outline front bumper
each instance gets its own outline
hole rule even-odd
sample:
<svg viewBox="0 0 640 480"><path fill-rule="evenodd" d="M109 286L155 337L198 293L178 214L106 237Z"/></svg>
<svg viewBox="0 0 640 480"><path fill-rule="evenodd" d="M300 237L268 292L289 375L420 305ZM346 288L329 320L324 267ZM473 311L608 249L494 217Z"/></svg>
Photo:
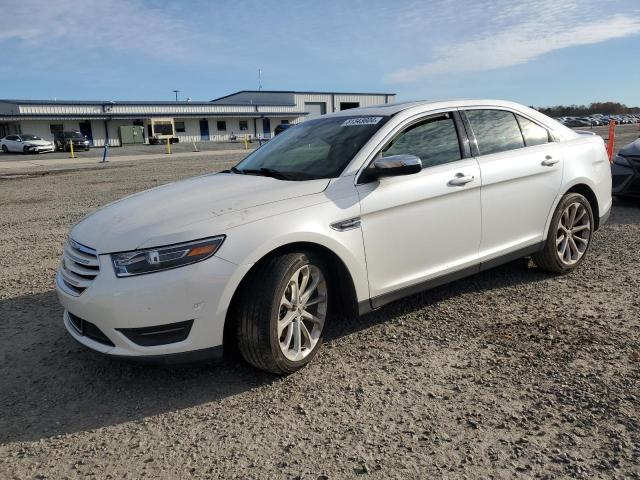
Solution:
<svg viewBox="0 0 640 480"><path fill-rule="evenodd" d="M31 147L27 146L26 149L27 153L45 153L52 152L56 151L53 145L49 146L33 146Z"/></svg>
<svg viewBox="0 0 640 480"><path fill-rule="evenodd" d="M86 289L79 295L74 295L65 286L59 271L56 276L56 289L59 299L65 310L63 320L68 333L81 344L96 351L109 355L151 361L167 356L167 360L181 360L189 352L187 359L214 356L221 352L226 312L234 291L250 265L240 266L214 256L202 262L171 270L124 278L116 278L109 255L99 255L100 272ZM147 346L138 344L124 333L129 329L158 327L192 320L189 334L183 341ZM77 326L77 319L81 319L98 329L99 334L82 332Z"/></svg>

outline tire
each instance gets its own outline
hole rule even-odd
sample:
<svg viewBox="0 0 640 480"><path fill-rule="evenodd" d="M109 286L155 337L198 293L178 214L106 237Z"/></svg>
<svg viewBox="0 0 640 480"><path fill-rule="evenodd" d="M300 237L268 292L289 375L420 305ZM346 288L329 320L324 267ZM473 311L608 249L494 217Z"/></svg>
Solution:
<svg viewBox="0 0 640 480"><path fill-rule="evenodd" d="M8 147L6 145L2 145L2 152L6 154L7 153L9 153Z"/></svg>
<svg viewBox="0 0 640 480"><path fill-rule="evenodd" d="M322 343L322 336L326 322L329 298L328 289L329 272L322 258L312 253L299 252L285 254L268 259L254 271L244 286L236 312L237 338L239 351L248 363L260 369L277 374L290 374L304 367L314 358ZM302 287L307 286L297 298L294 293L293 282ZM303 281L307 275L307 283ZM279 324L281 329L278 334Z"/></svg>
<svg viewBox="0 0 640 480"><path fill-rule="evenodd" d="M555 273L567 273L577 268L584 260L590 247L595 225L592 208L589 202L583 195L576 193L568 193L562 197L553 215L543 250L533 256L533 260L540 269Z"/></svg>

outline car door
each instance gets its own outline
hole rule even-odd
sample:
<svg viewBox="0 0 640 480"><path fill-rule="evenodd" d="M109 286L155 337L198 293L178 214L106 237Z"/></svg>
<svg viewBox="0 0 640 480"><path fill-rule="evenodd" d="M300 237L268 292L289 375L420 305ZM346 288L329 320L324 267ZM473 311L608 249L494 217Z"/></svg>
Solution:
<svg viewBox="0 0 640 480"><path fill-rule="evenodd" d="M15 135L9 135L11 136L7 136L5 140L5 144L7 145L7 149L14 152L18 151L22 151L22 149L18 141L19 136Z"/></svg>
<svg viewBox="0 0 640 480"><path fill-rule="evenodd" d="M391 300L422 289L432 280L476 264L481 234L480 173L477 160L471 157L464 129L456 112L446 112L419 118L400 127L392 139L381 146L378 154L385 156L404 154L417 155L421 160L424 168L418 173L404 176L381 178L376 181L357 185L361 208L361 226L365 250L371 301L374 308Z"/></svg>
<svg viewBox="0 0 640 480"><path fill-rule="evenodd" d="M508 253L531 249L542 242L546 223L560 188L562 179L563 157L562 151L548 130L534 120L508 110L490 109L484 108L465 110L466 126L470 128L471 146L477 156L482 176L482 238L480 248L480 259L487 260Z"/></svg>

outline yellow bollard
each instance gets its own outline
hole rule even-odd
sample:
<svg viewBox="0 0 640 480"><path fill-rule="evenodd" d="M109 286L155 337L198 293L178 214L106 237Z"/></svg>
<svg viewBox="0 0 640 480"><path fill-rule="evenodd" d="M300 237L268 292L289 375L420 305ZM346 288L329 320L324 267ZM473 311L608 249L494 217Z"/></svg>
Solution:
<svg viewBox="0 0 640 480"><path fill-rule="evenodd" d="M244 147L246 151L248 148L248 139L247 135L244 135Z"/></svg>
<svg viewBox="0 0 640 480"><path fill-rule="evenodd" d="M168 137L166 140L166 152L167 154L171 154L171 151L170 140Z"/></svg>
<svg viewBox="0 0 640 480"><path fill-rule="evenodd" d="M74 140L70 140L70 158L75 158L74 154L73 141Z"/></svg>

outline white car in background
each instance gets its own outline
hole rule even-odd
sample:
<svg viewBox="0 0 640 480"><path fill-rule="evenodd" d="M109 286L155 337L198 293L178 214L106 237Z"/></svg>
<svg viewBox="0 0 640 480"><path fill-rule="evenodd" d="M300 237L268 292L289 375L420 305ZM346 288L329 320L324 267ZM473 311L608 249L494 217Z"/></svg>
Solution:
<svg viewBox="0 0 640 480"><path fill-rule="evenodd" d="M512 102L480 100L472 101L417 102L356 109L325 115L289 128L228 171L201 176L141 192L107 206L81 220L72 229L56 279L58 296L64 307L64 323L71 336L85 346L112 356L152 360L197 359L221 354L222 349L238 349L251 365L279 374L294 372L309 362L318 351L326 329L345 315L361 314L408 295L467 276L523 256L531 256L540 268L557 273L571 272L584 260L594 233L607 219L611 206L611 173L602 138L580 135L536 111Z"/></svg>
<svg viewBox="0 0 640 480"><path fill-rule="evenodd" d="M35 135L27 134L20 134L18 135L10 135L6 136L0 140L0 149L5 153L13 152L30 153L43 153L56 151L53 142L45 140Z"/></svg>

